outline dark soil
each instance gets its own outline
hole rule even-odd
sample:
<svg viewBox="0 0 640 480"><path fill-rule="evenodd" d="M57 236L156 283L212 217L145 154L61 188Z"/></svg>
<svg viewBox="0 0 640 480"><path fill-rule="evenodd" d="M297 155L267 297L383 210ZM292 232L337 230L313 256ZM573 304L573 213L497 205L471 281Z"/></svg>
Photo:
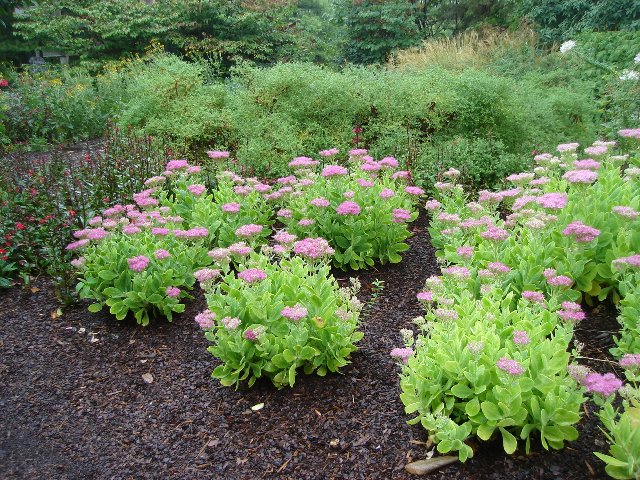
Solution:
<svg viewBox="0 0 640 480"><path fill-rule="evenodd" d="M426 457L426 433L420 426L409 427L399 398L398 369L388 352L401 344L399 328L412 328L411 319L422 312L414 297L426 277L439 272L422 215L410 240L411 247L400 264L357 275L363 283L364 296L371 296L373 279L384 280L384 289L363 319L364 341L343 374L324 377L299 375L294 389L277 390L268 383L258 383L254 388L237 390L222 387L209 377L217 361L206 351L208 344L192 317L206 306L201 293L172 324L160 321L146 328L113 319L107 314L89 314L85 305L67 309L56 319L57 306L48 283L41 280L31 292L15 288L0 294L1 339L0 392L0 478L92 479L165 478L247 479L270 478L313 479L410 479L404 468L407 462ZM591 452L607 448L592 405L588 404L579 427L580 438L559 452L547 452L538 447L527 457L520 449L513 457L503 454L500 442L478 444L474 459L445 468L429 477L440 479L574 479L605 478L602 464ZM577 338L586 345L584 352L602 372L613 331L617 330L613 309L598 309L584 322ZM153 383L146 383L141 376L152 373ZM255 412L249 407L264 402L264 408Z"/></svg>

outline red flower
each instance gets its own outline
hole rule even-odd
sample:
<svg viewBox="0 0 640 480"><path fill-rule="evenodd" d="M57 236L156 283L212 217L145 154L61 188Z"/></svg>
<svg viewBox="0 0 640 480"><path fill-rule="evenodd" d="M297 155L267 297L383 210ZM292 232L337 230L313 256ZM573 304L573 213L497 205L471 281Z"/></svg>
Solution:
<svg viewBox="0 0 640 480"><path fill-rule="evenodd" d="M18 230L22 230L26 228L25 225L20 222L18 222L16 223L16 227Z"/></svg>
<svg viewBox="0 0 640 480"><path fill-rule="evenodd" d="M9 85L9 84L8 80L4 79L0 79L0 87L8 87Z"/></svg>

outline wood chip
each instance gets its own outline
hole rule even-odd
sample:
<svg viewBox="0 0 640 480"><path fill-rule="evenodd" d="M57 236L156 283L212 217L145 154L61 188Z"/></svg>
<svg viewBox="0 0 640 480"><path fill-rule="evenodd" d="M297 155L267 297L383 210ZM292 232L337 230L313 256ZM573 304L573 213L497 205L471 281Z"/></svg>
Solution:
<svg viewBox="0 0 640 480"><path fill-rule="evenodd" d="M436 457L428 459L420 460L410 463L405 466L405 470L409 473L417 475L424 475L443 467L449 465L458 461L458 457L450 456L443 456L441 457Z"/></svg>

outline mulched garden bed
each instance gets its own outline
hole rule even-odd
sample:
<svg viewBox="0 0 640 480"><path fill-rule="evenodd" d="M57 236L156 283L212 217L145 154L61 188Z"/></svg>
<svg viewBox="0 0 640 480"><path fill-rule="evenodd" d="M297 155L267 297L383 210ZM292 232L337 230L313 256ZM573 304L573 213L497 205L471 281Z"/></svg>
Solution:
<svg viewBox="0 0 640 480"><path fill-rule="evenodd" d="M276 390L269 382L258 382L253 389L222 387L209 377L217 361L206 351L208 343L193 318L206 305L201 291L173 323L158 321L144 329L131 322L118 322L107 314L90 314L84 305L68 308L57 318L53 318L58 307L46 280L37 281L33 292L16 288L0 293L0 317L2 321L0 372L0 478L92 479L189 478L253 479L262 478L323 479L397 479L412 478L404 469L405 463L426 457L426 432L419 426L409 426L399 398L398 369L388 352L401 344L399 329L412 328L411 319L422 313L415 296L426 277L440 272L425 228L426 216L423 211L402 263L363 273L335 273L340 280L355 274L363 284L363 301L371 297L372 282L378 278L386 283L383 291L361 319L365 337L342 375L298 376L294 389ZM606 478L602 463L591 452L607 448L592 404L588 403L579 428L581 437L559 452L545 452L538 444L528 457L521 448L511 457L502 452L501 442L477 443L475 457L464 464L454 464L428 476L439 479L571 479ZM612 333L618 330L613 307L600 306L590 313L577 332L577 339L586 345L582 355L594 358L592 365L604 372ZM251 411L252 405L264 403L262 410ZM152 384L143 380L143 374L152 374Z"/></svg>

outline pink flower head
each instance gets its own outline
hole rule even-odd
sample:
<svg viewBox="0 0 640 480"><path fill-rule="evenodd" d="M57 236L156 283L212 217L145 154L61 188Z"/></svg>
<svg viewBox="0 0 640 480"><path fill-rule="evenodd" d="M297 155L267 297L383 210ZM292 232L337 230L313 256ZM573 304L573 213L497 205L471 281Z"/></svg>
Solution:
<svg viewBox="0 0 640 480"><path fill-rule="evenodd" d="M455 224L453 225L460 223L461 219L459 215L455 213L452 213L442 212L437 215L437 220L448 223Z"/></svg>
<svg viewBox="0 0 640 480"><path fill-rule="evenodd" d="M256 342L259 338L259 332L256 330L252 329L248 329L244 331L243 336L246 339L250 341Z"/></svg>
<svg viewBox="0 0 640 480"><path fill-rule="evenodd" d="M392 190L387 188L385 188L379 194L381 198L386 199L393 197L395 194L396 193Z"/></svg>
<svg viewBox="0 0 640 480"><path fill-rule="evenodd" d="M562 178L566 180L571 183L575 183L590 184L596 181L599 175L595 172L590 170L570 170L565 173Z"/></svg>
<svg viewBox="0 0 640 480"><path fill-rule="evenodd" d="M401 223L410 221L411 213L410 211L403 209L393 209L393 216L392 221L395 223Z"/></svg>
<svg viewBox="0 0 640 480"><path fill-rule="evenodd" d="M523 291L522 293L522 297L527 300L531 302L538 303L544 303L545 297L544 299L544 295L540 292L532 291Z"/></svg>
<svg viewBox="0 0 640 480"><path fill-rule="evenodd" d="M624 137L631 138L640 139L640 128L635 128L637 129L622 129L618 131L619 135Z"/></svg>
<svg viewBox="0 0 640 480"><path fill-rule="evenodd" d="M293 252L298 255L312 259L317 259L326 256L333 255L334 251L325 239L319 237L317 238L308 238L295 242L293 248Z"/></svg>
<svg viewBox="0 0 640 480"><path fill-rule="evenodd" d="M199 196L203 194L206 190L206 189L205 185L197 184L192 184L194 185L189 185L187 188L189 192L193 194L195 196Z"/></svg>
<svg viewBox="0 0 640 480"><path fill-rule="evenodd" d="M596 373L590 373L584 377L583 382L582 382L589 392L596 393L601 395L607 397L615 393L618 389L622 387L622 381L616 377L613 373L600 374Z"/></svg>
<svg viewBox="0 0 640 480"><path fill-rule="evenodd" d="M521 172L523 173L514 174L507 176L506 179L507 181L518 184L522 184L527 183L534 179L535 175L534 173L530 172Z"/></svg>
<svg viewBox="0 0 640 480"><path fill-rule="evenodd" d="M89 230L86 235L86 238L90 240L101 240L107 236L108 234L109 233L102 228L94 228L96 229Z"/></svg>
<svg viewBox="0 0 640 480"><path fill-rule="evenodd" d="M324 157L330 157L338 154L339 152L340 151L336 148L332 148L332 149L323 150L319 152L320 155Z"/></svg>
<svg viewBox="0 0 640 480"><path fill-rule="evenodd" d="M381 166L391 168L397 168L399 164L398 163L397 159L393 157L384 157L379 163Z"/></svg>
<svg viewBox="0 0 640 480"><path fill-rule="evenodd" d="M235 234L240 237L249 238L259 235L263 231L263 226L254 224L248 224L240 227L236 229Z"/></svg>
<svg viewBox="0 0 640 480"><path fill-rule="evenodd" d="M165 182L166 181L166 177L162 176L155 176L146 180L144 183L145 186L155 186Z"/></svg>
<svg viewBox="0 0 640 480"><path fill-rule="evenodd" d="M231 155L228 151L207 151L207 155L211 158L214 159L218 159L227 158Z"/></svg>
<svg viewBox="0 0 640 480"><path fill-rule="evenodd" d="M397 171L390 177L393 179L410 179L411 176L409 171Z"/></svg>
<svg viewBox="0 0 640 480"><path fill-rule="evenodd" d="M78 258L71 260L70 264L75 268L81 268L86 262L86 261L85 257L82 256Z"/></svg>
<svg viewBox="0 0 640 480"><path fill-rule="evenodd" d="M640 367L640 354L626 354L620 359L619 364L624 368L629 368Z"/></svg>
<svg viewBox="0 0 640 480"><path fill-rule="evenodd" d="M340 215L356 215L360 214L361 210L360 206L356 203L351 201L344 201L336 208L336 212Z"/></svg>
<svg viewBox="0 0 640 480"><path fill-rule="evenodd" d="M608 149L606 145L597 145L595 146L591 146L584 149L584 153L590 155L598 156L607 153Z"/></svg>
<svg viewBox="0 0 640 480"><path fill-rule="evenodd" d="M187 168L187 173L190 174L196 174L201 172L202 170L200 166L191 166Z"/></svg>
<svg viewBox="0 0 640 480"><path fill-rule="evenodd" d="M319 162L308 157L303 156L301 157L296 157L289 163L289 167L294 168L311 168L319 164Z"/></svg>
<svg viewBox="0 0 640 480"><path fill-rule="evenodd" d="M375 184L375 182L361 178L359 178L356 180L359 185L364 188L369 188L374 186Z"/></svg>
<svg viewBox="0 0 640 480"><path fill-rule="evenodd" d="M576 150L579 146L579 143L569 143L565 144L559 144L557 147L557 151L561 153L568 152L572 152Z"/></svg>
<svg viewBox="0 0 640 480"><path fill-rule="evenodd" d="M290 233L285 230L281 230L273 236L274 240L278 242L279 243L288 244L293 242L297 239L296 235Z"/></svg>
<svg viewBox="0 0 640 480"><path fill-rule="evenodd" d="M353 199L355 196L355 192L351 190L344 192L343 195L344 198Z"/></svg>
<svg viewBox="0 0 640 480"><path fill-rule="evenodd" d="M171 172L177 170L185 169L189 167L187 160L181 159L179 160L172 160L168 162L166 166L166 170Z"/></svg>
<svg viewBox="0 0 640 480"><path fill-rule="evenodd" d="M408 186L403 190L407 193L414 196L420 196L424 194L424 190L418 187L414 186Z"/></svg>
<svg viewBox="0 0 640 480"><path fill-rule="evenodd" d="M624 268L625 266L637 268L640 268L640 254L637 254L626 257L623 257L613 260L612 265L618 269Z"/></svg>
<svg viewBox="0 0 640 480"><path fill-rule="evenodd" d="M242 271L237 274L238 278L242 279L248 283L252 283L264 280L267 276L263 270L256 268L247 269Z"/></svg>
<svg viewBox="0 0 640 480"><path fill-rule="evenodd" d="M288 306L283 308L280 313L282 316L296 322L300 320L308 315L308 310L304 307L298 304L294 306Z"/></svg>
<svg viewBox="0 0 640 480"><path fill-rule="evenodd" d="M497 363L497 367L502 370L512 375L519 375L524 373L524 369L517 361L510 359L506 357L502 357Z"/></svg>
<svg viewBox="0 0 640 480"><path fill-rule="evenodd" d="M239 203L235 202L232 202L224 204L221 207L222 211L226 213L236 213L240 210L241 206Z"/></svg>
<svg viewBox="0 0 640 480"><path fill-rule="evenodd" d="M248 255L252 252L252 248L248 246L243 242L240 242L230 245L227 250L231 253L238 256L244 256ZM211 252L208 253L211 255Z"/></svg>
<svg viewBox="0 0 640 480"><path fill-rule="evenodd" d="M437 181L434 185L435 188L440 191L449 191L454 189L456 184L448 182L443 182Z"/></svg>
<svg viewBox="0 0 640 480"><path fill-rule="evenodd" d="M298 225L302 227L307 227L312 225L316 222L312 219L308 218L305 218L298 221Z"/></svg>
<svg viewBox="0 0 640 480"><path fill-rule="evenodd" d="M324 177L327 177L347 175L348 171L346 168L339 165L328 165L323 168L321 175Z"/></svg>
<svg viewBox="0 0 640 480"><path fill-rule="evenodd" d="M89 239L82 239L75 242L73 242L69 244L64 248L67 250L74 250L83 247L89 243Z"/></svg>
<svg viewBox="0 0 640 480"><path fill-rule="evenodd" d="M371 161L363 163L360 167L362 171L367 172L376 172L380 170L382 168L380 164L376 162Z"/></svg>
<svg viewBox="0 0 640 480"><path fill-rule="evenodd" d="M265 193L270 191L271 189L272 188L268 185L263 183L258 183L253 186L254 190L255 190L260 193Z"/></svg>
<svg viewBox="0 0 640 480"><path fill-rule="evenodd" d="M573 164L576 169L594 170L598 170L600 167L600 163L592 159L582 159L584 160L575 161Z"/></svg>
<svg viewBox="0 0 640 480"><path fill-rule="evenodd" d="M489 226L486 231L480 233L480 236L486 239L497 241L502 241L509 237L509 233L505 230L501 228L493 226Z"/></svg>
<svg viewBox="0 0 640 480"><path fill-rule="evenodd" d="M180 295L181 291L179 288L171 286L170 286L166 288L165 292L168 297L172 298L176 298Z"/></svg>
<svg viewBox="0 0 640 480"><path fill-rule="evenodd" d="M513 342L519 345L525 345L530 343L530 339L526 331L520 330L518 330L513 332Z"/></svg>
<svg viewBox="0 0 640 480"><path fill-rule="evenodd" d="M448 275L459 278L470 278L470 272L468 268L459 266L452 266L441 270L444 275Z"/></svg>
<svg viewBox="0 0 640 480"><path fill-rule="evenodd" d="M450 321L455 320L459 318L458 313L454 310L449 309L437 308L434 312L435 316L439 319L445 321Z"/></svg>
<svg viewBox="0 0 640 480"><path fill-rule="evenodd" d="M194 272L194 276L198 282L203 283L212 280L220 275L220 270L207 268L203 268Z"/></svg>
<svg viewBox="0 0 640 480"><path fill-rule="evenodd" d="M600 231L599 230L584 224L579 221L574 221L567 226L562 232L562 234L567 236L574 235L577 242L582 243L587 243L592 241L600 235Z"/></svg>
<svg viewBox="0 0 640 480"><path fill-rule="evenodd" d="M326 198L322 197L318 197L311 200L310 203L311 205L316 207L323 208L328 207L330 203Z"/></svg>
<svg viewBox="0 0 640 480"><path fill-rule="evenodd" d="M159 249L154 252L154 257L159 260L165 259L170 257L171 256L169 252L167 250L163 249Z"/></svg>
<svg viewBox="0 0 640 480"><path fill-rule="evenodd" d="M407 363L410 356L414 353L412 349L408 347L404 347L406 348L395 348L391 350L390 354L393 358L401 360L402 362L406 364Z"/></svg>
<svg viewBox="0 0 640 480"><path fill-rule="evenodd" d="M433 293L429 291L421 291L423 292L419 292L416 296L419 301L426 302L432 302L434 298Z"/></svg>
<svg viewBox="0 0 640 480"><path fill-rule="evenodd" d="M203 238L208 236L209 232L207 228L203 227L194 227L184 232L184 236L187 238ZM175 230L174 233L175 235Z"/></svg>
<svg viewBox="0 0 640 480"><path fill-rule="evenodd" d="M489 270L490 270L496 273L507 273L511 271L510 267L500 262L489 262L488 265Z"/></svg>
<svg viewBox="0 0 640 480"><path fill-rule="evenodd" d="M352 157L360 157L364 156L368 154L368 150L366 149L358 148L360 149L353 149L349 150L349 155Z"/></svg>
<svg viewBox="0 0 640 480"><path fill-rule="evenodd" d="M630 220L634 220L640 216L640 212L636 211L632 208L627 206L615 206L612 208L612 212L622 217Z"/></svg>
<svg viewBox="0 0 640 480"><path fill-rule="evenodd" d="M552 192L544 194L537 199L537 203L544 208L555 209L560 209L564 208L567 204L567 194L563 192L561 193Z"/></svg>
<svg viewBox="0 0 640 480"><path fill-rule="evenodd" d="M456 253L460 256L465 258L469 258L473 256L474 251L474 247L470 246L463 246L457 248Z"/></svg>
<svg viewBox="0 0 640 480"><path fill-rule="evenodd" d="M216 316L215 313L209 310L206 310L196 315L195 320L199 325L203 329L207 329L213 327Z"/></svg>
<svg viewBox="0 0 640 480"><path fill-rule="evenodd" d="M225 248L217 248L208 252L208 256L212 258L214 261L221 262L227 261L229 260L230 250Z"/></svg>
<svg viewBox="0 0 640 480"><path fill-rule="evenodd" d="M277 179L277 182L283 185L292 185L296 183L297 179L295 175L290 175L285 177L281 177Z"/></svg>
<svg viewBox="0 0 640 480"><path fill-rule="evenodd" d="M290 209L281 209L277 212L277 216L283 218L292 218L293 213L292 212Z"/></svg>
<svg viewBox="0 0 640 480"><path fill-rule="evenodd" d="M128 263L130 269L135 272L141 272L146 269L150 262L149 258L143 255L127 259Z"/></svg>
<svg viewBox="0 0 640 480"><path fill-rule="evenodd" d="M220 321L224 327L228 330L236 330L241 323L240 319L236 317L224 317L224 318L220 320Z"/></svg>
<svg viewBox="0 0 640 480"><path fill-rule="evenodd" d="M550 286L554 286L569 287L573 284L573 280L569 277L567 276L562 275L558 276L554 276L549 278L547 278L547 282Z"/></svg>
<svg viewBox="0 0 640 480"><path fill-rule="evenodd" d="M435 210L441 207L441 203L437 200L433 199L431 200L430 200L425 203L425 208L428 210Z"/></svg>
<svg viewBox="0 0 640 480"><path fill-rule="evenodd" d="M166 228L158 227L154 227L153 229L152 227L151 233L154 235L162 236L167 235L170 233L170 230Z"/></svg>
<svg viewBox="0 0 640 480"><path fill-rule="evenodd" d="M234 193L241 196L246 196L250 194L252 190L250 186L244 185L237 185L235 186L234 187Z"/></svg>

